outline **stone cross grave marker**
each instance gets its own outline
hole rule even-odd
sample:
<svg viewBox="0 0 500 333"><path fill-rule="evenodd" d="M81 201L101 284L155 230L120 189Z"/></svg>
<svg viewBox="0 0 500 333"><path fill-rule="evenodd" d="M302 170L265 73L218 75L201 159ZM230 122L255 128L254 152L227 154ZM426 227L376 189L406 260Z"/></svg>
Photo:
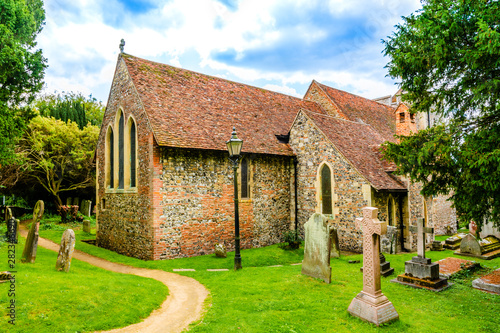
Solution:
<svg viewBox="0 0 500 333"><path fill-rule="evenodd" d="M304 226L305 233L304 256L301 273L312 277L322 279L327 283L331 283L331 273L330 260L331 242L330 227L327 222L327 218L323 215L315 212Z"/></svg>
<svg viewBox="0 0 500 333"><path fill-rule="evenodd" d="M44 211L44 202L40 199L36 204L34 208L33 215L33 221L30 229L27 236L25 245L21 260L24 262L33 263L35 262L38 242L40 220L43 215Z"/></svg>
<svg viewBox="0 0 500 333"><path fill-rule="evenodd" d="M417 253L418 257L422 259L427 259L425 258L426 242L426 234L433 234L434 232L434 228L426 227L425 226L425 219L421 218L417 219L417 226L410 226L408 231L412 232L417 233ZM426 260L422 260L427 263L427 260L430 264L430 259Z"/></svg>
<svg viewBox="0 0 500 333"><path fill-rule="evenodd" d="M73 229L68 229L64 231L62 236L61 243L56 264L56 270L60 271L69 272L71 263L72 255L74 250L75 244L75 235Z"/></svg>
<svg viewBox="0 0 500 333"><path fill-rule="evenodd" d="M363 218L357 218L355 223L357 229L362 229L363 235L363 262L364 266L363 273L363 290L354 298L349 306L348 311L352 315L361 319L375 324L378 326L384 323L399 319L399 316L393 305L381 291L380 268L379 249L380 235L386 234L387 224L378 220L377 215L378 209L373 207L365 207L363 210Z"/></svg>

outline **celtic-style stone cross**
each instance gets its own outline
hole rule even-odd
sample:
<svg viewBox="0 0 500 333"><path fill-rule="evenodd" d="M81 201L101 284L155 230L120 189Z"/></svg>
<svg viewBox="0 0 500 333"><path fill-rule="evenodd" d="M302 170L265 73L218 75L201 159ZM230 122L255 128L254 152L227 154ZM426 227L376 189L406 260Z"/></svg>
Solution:
<svg viewBox="0 0 500 333"><path fill-rule="evenodd" d="M38 242L40 220L43 215L44 209L44 203L41 199L36 204L33 213L33 221L30 229L27 236L25 245L21 260L24 262L33 263L35 262Z"/></svg>
<svg viewBox="0 0 500 333"><path fill-rule="evenodd" d="M363 229L363 289L352 301L348 309L351 314L363 320L379 325L400 318L391 302L387 298L381 291L379 249L380 235L386 234L387 228L387 223L379 221L377 217L378 209L373 207L365 207L363 210L363 218L357 218L355 222L357 229Z"/></svg>
<svg viewBox="0 0 500 333"><path fill-rule="evenodd" d="M412 233L413 232L417 233L417 251L418 257L423 258L421 259L425 258L426 238L427 237L425 237L427 233L434 233L434 229L433 228L425 227L425 220L424 218L420 218L418 219L417 220L417 226L410 226L409 229Z"/></svg>

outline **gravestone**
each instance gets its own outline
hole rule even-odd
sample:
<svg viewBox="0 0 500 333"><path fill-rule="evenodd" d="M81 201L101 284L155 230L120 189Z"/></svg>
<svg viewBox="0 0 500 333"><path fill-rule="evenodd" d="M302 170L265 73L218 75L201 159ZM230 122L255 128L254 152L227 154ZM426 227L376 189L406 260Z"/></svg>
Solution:
<svg viewBox="0 0 500 333"><path fill-rule="evenodd" d="M331 244L330 257L333 258L340 258L341 254L340 250L338 234L337 229L336 229L331 226L330 228Z"/></svg>
<svg viewBox="0 0 500 333"><path fill-rule="evenodd" d="M393 305L381 291L380 264L379 249L380 235L386 234L387 228L387 224L378 220L377 215L378 209L373 207L365 207L363 210L363 218L356 218L356 229L362 229L363 233L363 260L364 264L363 277L363 289L352 301L349 306L348 311L350 314L363 320L379 325L395 320L399 319L399 316Z"/></svg>
<svg viewBox="0 0 500 333"><path fill-rule="evenodd" d="M73 199L70 197L69 196L66 200L66 204L67 206L71 206L73 202Z"/></svg>
<svg viewBox="0 0 500 333"><path fill-rule="evenodd" d="M33 213L33 221L30 229L27 236L25 245L21 260L24 262L33 263L35 262L36 256L39 232L39 228L40 220L43 215L44 209L44 202L40 199L36 204Z"/></svg>
<svg viewBox="0 0 500 333"><path fill-rule="evenodd" d="M4 217L4 221L6 222L13 217L12 211L10 207L5 207L4 213L5 211Z"/></svg>
<svg viewBox="0 0 500 333"><path fill-rule="evenodd" d="M483 239L478 240L473 235L469 233L463 238L461 242L459 251L456 251L455 254L475 257L483 259L492 259L500 256L500 240L494 236L489 236Z"/></svg>
<svg viewBox="0 0 500 333"><path fill-rule="evenodd" d="M433 228L424 227L425 221L422 217L417 220L417 227L411 225L409 229L412 232L417 233L417 256L412 258L412 260L405 262L405 273L400 275L392 281L418 288L423 288L434 291L441 291L449 287L447 280L448 279L439 277L439 263L432 263L430 258L425 258L425 253L426 247L425 242L427 233L433 233Z"/></svg>
<svg viewBox="0 0 500 333"><path fill-rule="evenodd" d="M61 243L56 264L56 270L59 271L69 272L73 253L75 245L75 235L73 229L68 229L64 231L62 236Z"/></svg>
<svg viewBox="0 0 500 333"><path fill-rule="evenodd" d="M80 198L77 197L73 198L73 202L72 205L75 206L79 206L80 202L79 203L79 199Z"/></svg>
<svg viewBox="0 0 500 333"><path fill-rule="evenodd" d="M17 220L13 217L11 217L7 222L7 241L12 244L17 244L18 242L17 236L18 232L19 220Z"/></svg>
<svg viewBox="0 0 500 333"><path fill-rule="evenodd" d="M86 200L85 212L84 210L83 214L87 216L91 216L92 210L91 212L92 205L92 201L88 200Z"/></svg>
<svg viewBox="0 0 500 333"><path fill-rule="evenodd" d="M398 235L397 227L392 226L388 226L386 235L382 238L381 236L381 252L393 254L394 253L396 253L397 245L397 233Z"/></svg>
<svg viewBox="0 0 500 333"><path fill-rule="evenodd" d="M432 244L431 245L431 251L444 251L443 244L441 241L434 240Z"/></svg>
<svg viewBox="0 0 500 333"><path fill-rule="evenodd" d="M459 248L461 240L468 234L464 233L459 233L459 234L452 236L445 240L445 243L444 248L452 250L455 250Z"/></svg>
<svg viewBox="0 0 500 333"><path fill-rule="evenodd" d="M91 233L91 228L90 221L88 220L84 220L83 223L83 232L87 233Z"/></svg>
<svg viewBox="0 0 500 333"><path fill-rule="evenodd" d="M327 283L331 283L331 271L330 262L331 240L330 227L327 222L327 218L323 215L315 212L304 226L305 233L304 254L304 258L302 264L302 274L323 280Z"/></svg>
<svg viewBox="0 0 500 333"><path fill-rule="evenodd" d="M216 257L225 258L227 257L227 253L225 245L220 243L217 243L215 246L215 253Z"/></svg>

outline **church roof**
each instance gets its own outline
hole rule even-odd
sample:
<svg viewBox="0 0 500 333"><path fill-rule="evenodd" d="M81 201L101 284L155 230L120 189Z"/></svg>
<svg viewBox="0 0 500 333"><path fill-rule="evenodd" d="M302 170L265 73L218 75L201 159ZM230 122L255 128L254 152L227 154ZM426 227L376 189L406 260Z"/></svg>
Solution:
<svg viewBox="0 0 500 333"><path fill-rule="evenodd" d="M396 132L396 120L394 116L394 108L390 106L386 105L343 91L324 85L318 82L314 81L328 96L340 110L342 114L349 120L362 123L369 124L382 135L385 140L395 141L394 135Z"/></svg>
<svg viewBox="0 0 500 333"><path fill-rule="evenodd" d="M230 137L234 125L239 138L243 140L243 152L283 155L294 155L288 144L279 142L275 135L286 135L297 113L303 108L319 113L324 112L318 104L290 96L247 85L154 62L128 55L121 54L147 114L157 142L160 146L220 150L227 150L226 142Z"/></svg>
<svg viewBox="0 0 500 333"><path fill-rule="evenodd" d="M380 145L386 141L384 137L374 129L371 125L355 122L324 114L321 114L304 110L304 112L334 145L339 151L371 184L376 190L406 190L405 186L390 175L387 171L391 171L393 165L381 159L379 149Z"/></svg>

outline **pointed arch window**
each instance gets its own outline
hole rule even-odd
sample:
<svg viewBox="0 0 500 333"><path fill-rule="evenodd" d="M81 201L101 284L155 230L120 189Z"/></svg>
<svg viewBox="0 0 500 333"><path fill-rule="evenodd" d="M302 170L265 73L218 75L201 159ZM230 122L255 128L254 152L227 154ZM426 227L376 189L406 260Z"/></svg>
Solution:
<svg viewBox="0 0 500 333"><path fill-rule="evenodd" d="M105 177L106 175L106 187L113 188L114 186L114 135L112 127L109 127L107 132L106 139L106 148L105 146L106 151L105 162L106 171Z"/></svg>
<svg viewBox="0 0 500 333"><path fill-rule="evenodd" d="M241 186L241 190L240 197L243 198L250 198L250 183L249 178L250 174L249 169L249 165L248 158L244 157L241 161L240 170Z"/></svg>
<svg viewBox="0 0 500 333"><path fill-rule="evenodd" d="M331 172L330 167L326 164L324 164L321 169L320 175L321 179L321 190L322 214L332 214L332 185Z"/></svg>
<svg viewBox="0 0 500 333"><path fill-rule="evenodd" d="M119 113L118 126L118 188L123 190L124 186L124 126L124 116L122 112Z"/></svg>
<svg viewBox="0 0 500 333"><path fill-rule="evenodd" d="M132 118L131 120L130 118L131 123L130 126L130 131L129 135L130 141L130 187L136 187L136 148L137 144L136 133L136 127L135 123Z"/></svg>

